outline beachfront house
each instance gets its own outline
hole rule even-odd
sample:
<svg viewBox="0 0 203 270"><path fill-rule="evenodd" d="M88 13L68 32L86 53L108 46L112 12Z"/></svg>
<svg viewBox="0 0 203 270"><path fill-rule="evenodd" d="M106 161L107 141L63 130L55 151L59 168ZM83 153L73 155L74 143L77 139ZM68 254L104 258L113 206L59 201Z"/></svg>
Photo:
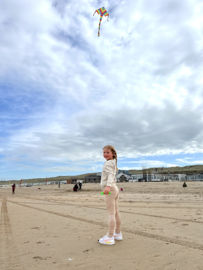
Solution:
<svg viewBox="0 0 203 270"><path fill-rule="evenodd" d="M119 170L118 168L118 174L123 173L129 175L129 170Z"/></svg>
<svg viewBox="0 0 203 270"><path fill-rule="evenodd" d="M67 182L67 184L72 184L72 179L68 179Z"/></svg>
<svg viewBox="0 0 203 270"><path fill-rule="evenodd" d="M67 180L67 184L76 184L78 179L77 178L73 178L69 180ZM71 181L70 182L70 180L71 180Z"/></svg>
<svg viewBox="0 0 203 270"><path fill-rule="evenodd" d="M203 181L203 173L198 173L200 174L186 175L185 174L185 179L181 181Z"/></svg>
<svg viewBox="0 0 203 270"><path fill-rule="evenodd" d="M118 173L116 176L117 182L129 182L130 179L131 181L131 176L127 174L122 173Z"/></svg>
<svg viewBox="0 0 203 270"><path fill-rule="evenodd" d="M132 174L131 176L131 180L129 181L133 182L137 182L141 179L143 179L143 174Z"/></svg>
<svg viewBox="0 0 203 270"><path fill-rule="evenodd" d="M101 179L101 176L99 175L93 175L89 174L91 175L85 176L85 183L100 183Z"/></svg>
<svg viewBox="0 0 203 270"><path fill-rule="evenodd" d="M76 178L74 178L66 180L66 183L69 184L75 184L81 182L79 181L83 181L84 180L80 180Z"/></svg>

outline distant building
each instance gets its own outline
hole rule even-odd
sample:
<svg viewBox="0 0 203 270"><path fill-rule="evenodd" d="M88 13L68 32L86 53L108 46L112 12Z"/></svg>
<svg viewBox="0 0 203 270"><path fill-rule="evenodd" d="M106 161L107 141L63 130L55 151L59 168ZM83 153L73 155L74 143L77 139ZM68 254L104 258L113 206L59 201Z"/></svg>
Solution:
<svg viewBox="0 0 203 270"><path fill-rule="evenodd" d="M132 180L137 180L137 181L141 179L143 179L143 174L132 174L131 176Z"/></svg>
<svg viewBox="0 0 203 270"><path fill-rule="evenodd" d="M118 174L122 173L130 175L129 174L129 170L118 170Z"/></svg>
<svg viewBox="0 0 203 270"><path fill-rule="evenodd" d="M72 179L68 179L67 182L67 184L73 184L72 180L73 181Z"/></svg>
<svg viewBox="0 0 203 270"><path fill-rule="evenodd" d="M85 176L85 183L100 183L101 179L101 176L99 175L87 175L89 176Z"/></svg>
<svg viewBox="0 0 203 270"><path fill-rule="evenodd" d="M129 182L129 180L133 179L127 174L122 173L118 173L116 176L117 181L120 182Z"/></svg>
<svg viewBox="0 0 203 270"><path fill-rule="evenodd" d="M181 179L182 181L186 180L191 181L203 181L203 174L201 173L198 174L188 175L185 176L185 179Z"/></svg>
<svg viewBox="0 0 203 270"><path fill-rule="evenodd" d="M78 179L76 178L72 178L71 180L71 184L76 184ZM68 183L67 182L67 184L68 184Z"/></svg>

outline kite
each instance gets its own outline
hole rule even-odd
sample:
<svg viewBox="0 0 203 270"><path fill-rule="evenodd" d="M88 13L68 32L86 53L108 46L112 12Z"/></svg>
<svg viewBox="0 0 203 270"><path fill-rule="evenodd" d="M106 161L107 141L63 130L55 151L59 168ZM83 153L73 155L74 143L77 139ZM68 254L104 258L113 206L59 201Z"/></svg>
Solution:
<svg viewBox="0 0 203 270"><path fill-rule="evenodd" d="M108 16L107 20L108 22L109 14L105 8L103 7L101 8L100 8L96 10L95 11L93 15L94 16L96 12L99 14L100 14L100 19L98 31L98 38L100 35L100 29L101 23L103 16L107 16L106 17Z"/></svg>

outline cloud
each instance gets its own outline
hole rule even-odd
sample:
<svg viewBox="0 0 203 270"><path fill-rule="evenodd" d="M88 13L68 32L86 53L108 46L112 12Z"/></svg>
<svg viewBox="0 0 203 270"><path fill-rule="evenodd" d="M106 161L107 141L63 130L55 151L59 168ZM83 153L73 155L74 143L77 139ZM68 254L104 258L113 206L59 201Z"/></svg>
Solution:
<svg viewBox="0 0 203 270"><path fill-rule="evenodd" d="M178 161L176 162L189 164L194 165L192 164L198 165L203 164L203 160L197 160L189 161L185 158L183 159L175 159Z"/></svg>
<svg viewBox="0 0 203 270"><path fill-rule="evenodd" d="M73 167L65 166L61 167L63 166L60 166L56 167L50 167L44 168L44 171L49 172L79 172L79 173L84 171L87 169L84 167L75 167L77 166ZM93 166L93 167L88 168L89 171L95 172L99 169L98 168L97 166ZM100 170L102 169L100 168L99 168Z"/></svg>
<svg viewBox="0 0 203 270"><path fill-rule="evenodd" d="M102 149L105 144L115 145L120 161L127 161L134 158L195 153L203 153L202 82L202 12L203 6L199 1L193 0L182 1L156 0L152 6L150 0L138 1L91 1L75 2L36 0L20 1L8 0L0 5L0 31L3 38L0 47L0 91L2 98L0 102L0 145L1 162L5 167L5 173L12 167L16 172L20 168L28 173L29 167L42 171L75 170L96 168L97 164L103 162ZM101 37L97 37L99 16L92 16L95 9L105 5L110 14L109 23L104 17L101 26ZM74 166L70 167L63 164L74 161ZM177 162L171 160L170 165ZM76 165L83 163L85 167ZM167 160L162 161L168 164Z"/></svg>

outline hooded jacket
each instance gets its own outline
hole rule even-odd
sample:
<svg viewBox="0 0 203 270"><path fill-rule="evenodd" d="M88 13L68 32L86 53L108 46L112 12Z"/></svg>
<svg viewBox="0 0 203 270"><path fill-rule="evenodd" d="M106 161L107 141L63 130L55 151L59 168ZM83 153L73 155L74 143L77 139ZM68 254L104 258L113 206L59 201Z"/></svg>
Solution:
<svg viewBox="0 0 203 270"><path fill-rule="evenodd" d="M113 160L107 160L104 164L102 172L101 181L101 183L100 184L105 187L108 186L112 187L111 186L116 184L116 177L115 177L117 169L116 165L116 161L115 159Z"/></svg>

